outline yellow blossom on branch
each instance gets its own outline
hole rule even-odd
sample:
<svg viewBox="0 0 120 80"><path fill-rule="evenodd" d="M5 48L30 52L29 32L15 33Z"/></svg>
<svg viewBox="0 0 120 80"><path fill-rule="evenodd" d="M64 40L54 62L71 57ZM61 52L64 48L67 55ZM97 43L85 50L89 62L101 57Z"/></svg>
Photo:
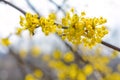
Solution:
<svg viewBox="0 0 120 80"><path fill-rule="evenodd" d="M44 35L48 35L52 33L58 33L58 34L63 40L67 40L74 44L78 44L77 45L82 43L86 46L92 47L98 43L101 43L103 37L107 34L108 34L108 31L105 25L104 24L108 21L105 18L101 17L95 18L97 17L86 17L86 13L85 12L81 12L81 13L79 16L78 14L74 12L74 7L73 9L72 7L71 12L67 12L65 16L65 17L62 18L60 24L55 23L57 18L57 16L53 13L49 14L47 18L45 17L41 17L39 18L37 14L33 15L30 13L26 13L26 17L22 17L21 15L20 20L20 25L23 27L19 29L18 28L18 33L20 33L22 28L23 31L24 30L28 30L31 32L29 33L34 33L34 31L37 27L41 27L43 32L46 34Z"/></svg>

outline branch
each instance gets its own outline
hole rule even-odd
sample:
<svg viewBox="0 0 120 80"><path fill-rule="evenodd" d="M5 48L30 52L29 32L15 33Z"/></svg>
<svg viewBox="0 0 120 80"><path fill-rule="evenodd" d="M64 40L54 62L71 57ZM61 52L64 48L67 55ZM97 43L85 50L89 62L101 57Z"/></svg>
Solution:
<svg viewBox="0 0 120 80"><path fill-rule="evenodd" d="M49 0L50 2L54 4L57 8L58 10L57 11L61 10L63 13L64 15L65 13L64 9L62 9L62 7L58 5L57 6L57 2L56 4L53 0Z"/></svg>
<svg viewBox="0 0 120 80"><path fill-rule="evenodd" d="M4 0L0 0L1 1L11 6L12 7L13 7L25 15L26 13L26 12L16 6L9 2ZM100 43L108 47L118 51L120 52L120 48L108 43L104 41L103 41ZM51 1L53 0L49 0ZM57 24L56 22L55 24ZM65 28L66 28L66 27L65 26Z"/></svg>
<svg viewBox="0 0 120 80"><path fill-rule="evenodd" d="M26 13L26 12L15 5L9 2L4 0L0 0L1 1L3 2L16 9L25 15Z"/></svg>
<svg viewBox="0 0 120 80"><path fill-rule="evenodd" d="M108 43L104 41L103 41L100 43L106 46L111 48L120 52L120 48Z"/></svg>
<svg viewBox="0 0 120 80"><path fill-rule="evenodd" d="M33 5L31 4L30 0L26 0L26 2L31 9L36 13L39 14L39 13Z"/></svg>

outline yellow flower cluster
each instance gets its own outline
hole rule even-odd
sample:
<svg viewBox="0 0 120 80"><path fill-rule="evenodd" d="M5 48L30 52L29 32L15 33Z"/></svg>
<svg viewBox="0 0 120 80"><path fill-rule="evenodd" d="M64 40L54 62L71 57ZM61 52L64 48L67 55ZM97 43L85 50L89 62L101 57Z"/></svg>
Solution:
<svg viewBox="0 0 120 80"><path fill-rule="evenodd" d="M57 28L57 25L55 24L56 16L54 13L50 13L52 14L49 14L48 18L42 17L41 17L39 21L39 25L41 26L43 32L47 35L51 33L55 33Z"/></svg>
<svg viewBox="0 0 120 80"><path fill-rule="evenodd" d="M84 43L85 46L89 46L91 47L97 43L100 43L102 38L108 33L108 31L105 26L104 23L106 23L106 19L102 18L104 17L95 18L97 17L92 18L88 17L85 16L85 12L81 12L81 13L80 17L77 13L76 15L73 11L75 10L72 10L71 16L69 11L63 19L62 17L62 25L67 26L66 29L63 30L63 39L67 39L68 40L74 44L77 44Z"/></svg>
<svg viewBox="0 0 120 80"><path fill-rule="evenodd" d="M18 34L22 31L20 30L26 30L26 29L30 31L30 33L32 33L33 34L35 29L36 29L37 26L39 26L39 22L38 15L37 14L33 15L29 13L26 13L26 17L25 18L21 16L20 17L20 24L22 27L23 28L18 28L17 32Z"/></svg>
<svg viewBox="0 0 120 80"><path fill-rule="evenodd" d="M56 27L58 27L53 23L55 23L56 15L53 13L52 13L47 17L49 18L41 17L40 16L40 20L37 14L33 15L30 13L26 13L26 17L25 18L21 16L20 17L20 24L22 27L23 28L18 28L16 33L19 34L23 31L21 30L29 30L29 32L33 34L35 29L40 26L41 26L43 32L47 35L50 33L54 33L56 31Z"/></svg>
<svg viewBox="0 0 120 80"><path fill-rule="evenodd" d="M105 26L104 23L106 23L106 19L102 18L104 17L95 18L97 17L92 18L84 16L86 15L85 12L81 12L81 13L80 17L78 14L74 13L74 9L72 9L71 12L67 12L65 18L64 16L61 20L61 24L56 24L55 22L57 17L56 16L54 13L51 13L47 18L43 17L40 17L40 18L36 15L37 14L33 15L29 13L27 13L25 18L21 16L20 17L20 25L24 27L20 28L17 29L17 34L20 34L22 30L27 29L32 33L34 33L34 31L37 27L41 27L43 32L47 35L51 33L58 33L58 35L62 37L63 40L65 40L65 39L73 43L74 44L78 44L82 43L86 46L90 46L91 47L95 45L96 43L100 43L102 38L108 33L108 31Z"/></svg>

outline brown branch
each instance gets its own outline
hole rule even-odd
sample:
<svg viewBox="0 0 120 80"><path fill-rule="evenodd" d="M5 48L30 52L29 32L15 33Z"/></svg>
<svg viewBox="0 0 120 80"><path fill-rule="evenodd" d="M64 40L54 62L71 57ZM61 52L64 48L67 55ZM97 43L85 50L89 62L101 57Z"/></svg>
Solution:
<svg viewBox="0 0 120 80"><path fill-rule="evenodd" d="M15 5L5 0L0 0L1 1L3 2L16 9L25 15L26 13L26 12Z"/></svg>
<svg viewBox="0 0 120 80"><path fill-rule="evenodd" d="M103 41L100 43L106 46L111 48L120 52L120 48L110 44L104 41Z"/></svg>

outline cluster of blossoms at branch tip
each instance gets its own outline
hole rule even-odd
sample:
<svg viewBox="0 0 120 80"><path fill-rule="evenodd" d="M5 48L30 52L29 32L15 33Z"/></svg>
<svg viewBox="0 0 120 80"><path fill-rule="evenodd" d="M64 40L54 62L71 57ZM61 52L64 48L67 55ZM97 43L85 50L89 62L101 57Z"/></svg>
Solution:
<svg viewBox="0 0 120 80"><path fill-rule="evenodd" d="M108 32L105 26L104 27L104 23L106 23L106 19L105 19L102 17L98 18L94 17L95 18L91 18L84 16L86 15L85 12L81 12L81 13L80 17L78 14L75 14L73 8L72 10L72 14L70 14L70 12L66 14L67 15L63 18L62 19L62 23L64 26L68 26L67 29L64 29L63 32L64 35L63 36L62 35L63 39L67 39L68 40L74 44L77 44L84 43L85 46L89 46L91 47L97 43L100 43L102 38L103 38L104 35L108 33Z"/></svg>
<svg viewBox="0 0 120 80"><path fill-rule="evenodd" d="M24 17L20 16L20 24L22 27L17 29L17 34L20 34L22 30L26 30L26 29L30 31L30 33L34 33L34 31L37 27L41 27L43 32L47 35L51 34L52 33L57 33L63 40L67 40L71 42L72 43L77 45L82 43L86 46L92 47L92 46L96 45L96 44L101 42L102 38L108 33L108 30L107 30L105 25L103 24L107 22L107 20L102 17L96 18L97 17L92 18L84 16L86 15L85 12L81 12L81 14L79 15L74 12L74 9L71 9L71 11L66 13L65 18L64 16L61 20L61 24L59 24L55 23L55 22L57 18L57 17L54 13L48 14L50 15L46 18L44 17L40 17L39 19L38 15L34 14L36 15L29 14L31 13L26 13L26 17Z"/></svg>

